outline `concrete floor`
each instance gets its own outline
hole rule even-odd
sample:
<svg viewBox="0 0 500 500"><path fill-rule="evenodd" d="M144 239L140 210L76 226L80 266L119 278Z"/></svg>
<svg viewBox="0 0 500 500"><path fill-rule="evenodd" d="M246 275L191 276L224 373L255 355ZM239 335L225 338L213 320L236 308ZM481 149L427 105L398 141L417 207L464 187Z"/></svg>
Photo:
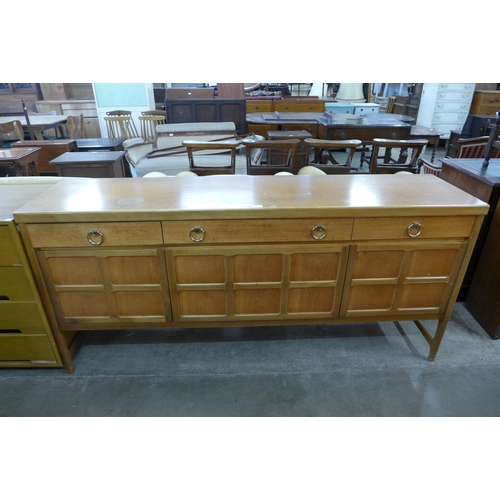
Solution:
<svg viewBox="0 0 500 500"><path fill-rule="evenodd" d="M5 369L0 371L0 416L115 416L197 416L201 417L262 416L273 417L296 416L486 416L500 416L500 341L493 341L472 318L461 303L457 303L435 362L427 361L428 345L413 322L317 326L148 331L100 332L86 333L74 359L75 373L70 375L63 369Z"/></svg>

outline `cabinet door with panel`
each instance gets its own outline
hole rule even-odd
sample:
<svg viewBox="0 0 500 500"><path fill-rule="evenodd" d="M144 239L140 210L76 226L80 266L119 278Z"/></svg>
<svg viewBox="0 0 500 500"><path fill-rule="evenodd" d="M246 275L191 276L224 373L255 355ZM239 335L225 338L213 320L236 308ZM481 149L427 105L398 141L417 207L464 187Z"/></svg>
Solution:
<svg viewBox="0 0 500 500"><path fill-rule="evenodd" d="M342 312L346 317L363 316L388 316L428 314L438 318L443 314L448 304L467 246L467 240L475 224L475 216L464 216L452 218L436 216L425 217L363 218L354 219L353 238L357 243L351 245Z"/></svg>
<svg viewBox="0 0 500 500"><path fill-rule="evenodd" d="M343 282L349 248L345 245L329 245L305 245L238 246L208 247L191 247L171 248L167 250L167 264L174 321L247 321L313 318L338 318Z"/></svg>
<svg viewBox="0 0 500 500"><path fill-rule="evenodd" d="M141 323L165 323L171 319L166 272L162 246L161 223L153 221L144 222L36 224L27 224L27 233L36 252L37 257L58 323L64 329L89 328L89 325L119 325Z"/></svg>
<svg viewBox="0 0 500 500"><path fill-rule="evenodd" d="M466 250L466 242L437 243L408 243L366 244L352 245L349 259L349 268L342 307L342 317L368 316L380 317L387 316L414 316L418 314L440 315L444 313Z"/></svg>
<svg viewBox="0 0 500 500"><path fill-rule="evenodd" d="M148 323L169 322L171 318L163 250L158 249L124 250L90 249L82 250L42 250L37 252L37 256L58 322L61 326L76 325L114 324L118 326L122 323Z"/></svg>

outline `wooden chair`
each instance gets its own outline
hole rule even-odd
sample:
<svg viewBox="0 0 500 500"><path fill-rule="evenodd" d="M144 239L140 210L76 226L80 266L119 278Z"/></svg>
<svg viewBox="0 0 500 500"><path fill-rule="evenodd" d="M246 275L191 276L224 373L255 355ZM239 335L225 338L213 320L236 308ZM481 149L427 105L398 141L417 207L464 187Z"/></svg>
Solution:
<svg viewBox="0 0 500 500"><path fill-rule="evenodd" d="M189 161L189 171L201 176L208 175L235 174L236 153L241 146L241 140L238 139L223 141L209 141L187 140L182 143L186 149ZM212 152L225 153L230 152L230 155L224 154L210 154L204 157L204 161L210 160L211 165L196 165L195 160L196 156L208 151ZM228 158L231 164L227 165L223 164Z"/></svg>
<svg viewBox="0 0 500 500"><path fill-rule="evenodd" d="M143 114L138 117L140 125L141 133L142 138L146 141L152 141L156 140L157 134L156 130L156 126L160 124L166 124L166 120L165 113L162 115L147 115Z"/></svg>
<svg viewBox="0 0 500 500"><path fill-rule="evenodd" d="M328 174L349 174L351 170L351 165L356 149L362 145L361 140L331 140L305 139L304 142L306 145L306 156L309 162L307 165L316 167ZM341 162L338 155L345 152L345 157Z"/></svg>
<svg viewBox="0 0 500 500"><path fill-rule="evenodd" d="M300 139L274 140L258 140L244 139L247 170L247 175L273 175L279 172L287 171L293 173L293 160L296 146L300 143ZM270 163L271 158L278 163ZM262 158L265 158L266 163L262 163Z"/></svg>
<svg viewBox="0 0 500 500"><path fill-rule="evenodd" d="M482 137L464 138L460 138L457 143L458 149L457 154L457 158L485 158L485 153L486 147L490 136L480 136ZM500 151L494 150L491 157L494 158L500 158Z"/></svg>
<svg viewBox="0 0 500 500"><path fill-rule="evenodd" d="M141 115L146 116L162 116L166 118L166 111L164 110L147 110L149 111L145 111L141 112Z"/></svg>
<svg viewBox="0 0 500 500"><path fill-rule="evenodd" d="M108 116L132 116L132 112L128 110L113 110L111 111L106 112L107 117Z"/></svg>
<svg viewBox="0 0 500 500"><path fill-rule="evenodd" d="M438 177L440 177L441 173L441 167L439 167L426 160L422 158L419 158L417 162L418 168L419 166L419 171L423 172L425 174L429 174L434 175Z"/></svg>
<svg viewBox="0 0 500 500"><path fill-rule="evenodd" d="M113 138L124 137L127 139L137 138L140 137L138 133L134 122L131 115L110 115L102 117L106 121L108 137Z"/></svg>
<svg viewBox="0 0 500 500"><path fill-rule="evenodd" d="M386 174L406 171L404 172L419 173L419 167L417 161L428 141L424 139L404 140L395 140L376 138L373 141L373 146L369 169L371 174ZM398 150L398 156L395 160L392 157L393 150ZM386 149L383 156L380 155L382 149ZM412 154L408 156L408 150L412 150Z"/></svg>
<svg viewBox="0 0 500 500"><path fill-rule="evenodd" d="M85 123L83 114L75 116L69 115L67 118L66 129L68 138L72 139L81 138L86 138L85 127Z"/></svg>
<svg viewBox="0 0 500 500"><path fill-rule="evenodd" d="M24 134L21 122L18 120L13 120L13 121L0 124L0 139L2 148L10 148L12 143L15 142L24 140Z"/></svg>

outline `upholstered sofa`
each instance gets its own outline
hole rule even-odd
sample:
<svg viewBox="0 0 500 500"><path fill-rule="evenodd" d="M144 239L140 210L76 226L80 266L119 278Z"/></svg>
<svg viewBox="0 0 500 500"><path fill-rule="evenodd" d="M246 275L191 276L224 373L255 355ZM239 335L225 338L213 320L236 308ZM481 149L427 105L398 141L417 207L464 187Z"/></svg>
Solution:
<svg viewBox="0 0 500 500"><path fill-rule="evenodd" d="M189 160L186 152L182 145L183 141L193 139L208 141L218 141L235 137L235 124L231 122L199 122L195 123L180 123L157 125L157 139L153 142L145 142L141 139L131 139L124 142L124 146L132 177L141 177L152 172L159 172L169 176L174 176L181 172L189 171ZM212 166L216 167L227 163L228 154L206 150L197 154L197 162L206 166ZM246 174L246 161L243 147L236 157L236 173ZM176 152L173 148L180 148L180 152ZM222 154L225 158L221 159Z"/></svg>

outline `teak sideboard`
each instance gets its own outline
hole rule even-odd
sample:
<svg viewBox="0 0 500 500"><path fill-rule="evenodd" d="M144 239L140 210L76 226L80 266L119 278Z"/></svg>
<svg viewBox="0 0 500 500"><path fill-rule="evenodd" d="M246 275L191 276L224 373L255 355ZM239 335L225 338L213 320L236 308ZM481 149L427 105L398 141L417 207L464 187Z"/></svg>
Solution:
<svg viewBox="0 0 500 500"><path fill-rule="evenodd" d="M80 330L278 325L320 323L324 324L414 320L430 345L429 360L434 360L453 308L456 296L488 205L433 175L353 175L349 176L210 176L201 177L63 180L18 210L15 214L66 368L72 372L70 333ZM419 320L437 320L436 331L432 335Z"/></svg>

